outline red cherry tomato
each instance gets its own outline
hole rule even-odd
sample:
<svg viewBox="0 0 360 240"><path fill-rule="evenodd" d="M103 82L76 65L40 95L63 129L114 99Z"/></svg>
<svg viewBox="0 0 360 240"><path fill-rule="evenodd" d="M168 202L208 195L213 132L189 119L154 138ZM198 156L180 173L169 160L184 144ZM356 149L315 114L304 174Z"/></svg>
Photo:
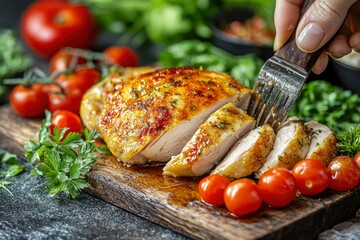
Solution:
<svg viewBox="0 0 360 240"><path fill-rule="evenodd" d="M11 105L15 112L20 115L24 117L39 117L43 115L45 110L49 104L48 93L44 92L40 85L33 85L29 87L25 87L22 85L18 85L13 88L10 94L9 99Z"/></svg>
<svg viewBox="0 0 360 240"><path fill-rule="evenodd" d="M135 67L139 65L139 60L138 56L134 50L128 47L114 46L105 49L103 52L109 64L116 65L124 67Z"/></svg>
<svg viewBox="0 0 360 240"><path fill-rule="evenodd" d="M329 175L329 187L334 190L339 191L347 191L351 190L356 187L359 183L360 179L360 169L357 165L353 159L347 156L337 156L330 162L327 168Z"/></svg>
<svg viewBox="0 0 360 240"><path fill-rule="evenodd" d="M303 195L308 196L320 194L322 192L327 188L329 180L328 174L325 165L321 161L314 159L306 159L299 162L293 167L292 172L296 180L297 188Z"/></svg>
<svg viewBox="0 0 360 240"><path fill-rule="evenodd" d="M83 94L91 87L100 80L101 74L97 70L91 69L79 69L81 70L77 70L70 74L62 74L57 77L54 81L56 83L61 84L59 85L65 89L65 91L78 90Z"/></svg>
<svg viewBox="0 0 360 240"><path fill-rule="evenodd" d="M68 128L69 129L65 132L64 139L70 132L74 132L81 133L82 131L82 125L80 117L78 115L68 111L62 110L60 110L55 113L52 118L51 123L50 129L52 133L56 125L57 126L59 130L64 128Z"/></svg>
<svg viewBox="0 0 360 240"><path fill-rule="evenodd" d="M80 107L83 94L79 91L78 90L74 90L72 91L68 91L64 94L58 92L52 93L49 94L49 110L54 113L55 112L59 110L64 110L72 112L76 114L79 114Z"/></svg>
<svg viewBox="0 0 360 240"><path fill-rule="evenodd" d="M360 168L360 151L358 152L357 153L354 157L354 160L359 168Z"/></svg>
<svg viewBox="0 0 360 240"><path fill-rule="evenodd" d="M203 201L211 205L218 206L220 206L224 204L224 193L226 186L231 183L230 182L226 177L216 174L205 177L201 180L198 186L198 189L201 197Z"/></svg>
<svg viewBox="0 0 360 240"><path fill-rule="evenodd" d="M232 182L226 187L224 195L225 205L228 210L232 213L238 216L244 216L244 215L258 211L262 203L261 195L259 190L255 182L250 179L246 178L242 178Z"/></svg>
<svg viewBox="0 0 360 240"><path fill-rule="evenodd" d="M87 60L81 57L77 57L75 60L76 57L70 52L66 49L60 49L56 54L51 57L49 65L49 69L50 73L58 72L62 72L68 70L71 66L74 60L76 64L76 65L85 64Z"/></svg>
<svg viewBox="0 0 360 240"><path fill-rule="evenodd" d="M21 18L20 30L23 38L29 47L36 53L43 57L48 58L55 54L59 50L64 47L87 48L94 42L96 34L96 25L93 17L85 6L81 4L76 4L65 1L55 0L49 0L45 1L37 1L32 4L26 9Z"/></svg>
<svg viewBox="0 0 360 240"><path fill-rule="evenodd" d="M273 207L279 208L284 207L288 205L293 201L296 196L297 191L296 182L294 177L290 171L284 168L273 168L265 172L260 178L258 182L258 187L262 197L263 201Z"/></svg>

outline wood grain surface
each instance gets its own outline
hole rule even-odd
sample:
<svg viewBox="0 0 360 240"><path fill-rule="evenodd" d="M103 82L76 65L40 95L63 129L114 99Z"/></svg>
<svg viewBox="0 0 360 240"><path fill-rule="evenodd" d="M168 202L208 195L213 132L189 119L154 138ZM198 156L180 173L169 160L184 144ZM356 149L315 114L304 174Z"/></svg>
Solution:
<svg viewBox="0 0 360 240"><path fill-rule="evenodd" d="M273 209L263 205L260 211L254 214L241 218L234 217L223 208L214 208L201 203L197 190L198 179L192 178L176 178L161 176L162 167L142 168L129 168L124 166L113 157L101 156L87 177L91 185L87 191L91 194L123 209L189 237L197 239L314 239L319 233L355 215L356 210L360 207L360 188L347 192L339 193L328 190L320 196L313 198L298 197L292 204L283 209ZM7 150L24 159L24 144L31 138L35 138L35 134L40 126L40 119L25 119L16 115L9 106L0 106L0 148Z"/></svg>

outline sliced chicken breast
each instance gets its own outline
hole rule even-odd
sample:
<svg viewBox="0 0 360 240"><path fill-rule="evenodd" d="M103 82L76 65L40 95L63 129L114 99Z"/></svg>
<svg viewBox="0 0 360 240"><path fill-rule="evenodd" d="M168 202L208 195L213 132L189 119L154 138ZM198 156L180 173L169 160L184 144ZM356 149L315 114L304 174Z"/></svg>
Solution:
<svg viewBox="0 0 360 240"><path fill-rule="evenodd" d="M117 83L113 82L105 89L106 95L100 119L100 130L112 154L125 163L132 164L145 164L152 161L161 162L169 161L171 156L179 154L186 143L191 137L199 126L208 118L210 114L229 102L245 103L244 97L248 97L250 90L244 87L227 74L187 67L188 68L161 69L132 78L124 82Z"/></svg>
<svg viewBox="0 0 360 240"><path fill-rule="evenodd" d="M172 157L170 161L166 165L163 170L163 174L176 177L185 176L200 176L210 171L225 155L228 151L239 138L247 133L255 127L255 120L249 116L242 110L236 107L234 103L228 103L210 116L199 128L188 143L185 146L180 154Z"/></svg>
<svg viewBox="0 0 360 240"><path fill-rule="evenodd" d="M258 170L264 163L268 155L272 149L274 145L276 135L274 131L268 124L258 127L242 138L234 145L230 151L226 156L216 167L211 174L219 174L224 176L230 179L234 179L244 177L249 175Z"/></svg>
<svg viewBox="0 0 360 240"><path fill-rule="evenodd" d="M304 124L300 119L294 118L290 118L282 125L276 135L276 139L275 141L273 150L269 154L265 162L261 168L255 173L258 178L266 171L271 168L278 167L282 167L286 168L290 170L297 162L305 158L309 150L310 142L310 136Z"/></svg>
<svg viewBox="0 0 360 240"><path fill-rule="evenodd" d="M311 141L309 151L305 158L312 159L317 159L323 162L327 166L332 159L337 155L337 149L336 145L337 139L335 133L331 129L324 125L314 121L311 121L304 124L308 129L311 136Z"/></svg>

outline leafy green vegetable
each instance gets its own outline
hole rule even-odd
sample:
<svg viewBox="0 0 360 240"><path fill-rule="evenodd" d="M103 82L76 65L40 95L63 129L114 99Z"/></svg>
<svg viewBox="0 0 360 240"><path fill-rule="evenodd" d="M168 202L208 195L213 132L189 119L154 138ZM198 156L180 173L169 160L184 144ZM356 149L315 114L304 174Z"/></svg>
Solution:
<svg viewBox="0 0 360 240"><path fill-rule="evenodd" d="M336 133L351 128L360 122L360 96L349 91L333 85L331 83L321 80L317 80L305 84L301 94L295 104L290 113L291 116L297 116L306 121L314 120L324 124L333 129Z"/></svg>
<svg viewBox="0 0 360 240"><path fill-rule="evenodd" d="M0 149L0 169L4 169L4 171L0 171L0 179L7 179L11 177L15 176L23 172L25 168L26 167L22 164L20 162L16 155L12 154ZM9 181L3 180L1 181L0 182L0 189L3 189L12 195L11 191L5 186L11 184L11 182Z"/></svg>
<svg viewBox="0 0 360 240"><path fill-rule="evenodd" d="M357 125L347 130L345 130L341 132L337 135L338 141L337 145L339 153L352 157L354 157L355 154L360 151L360 124L357 124Z"/></svg>
<svg viewBox="0 0 360 240"><path fill-rule="evenodd" d="M86 175L90 170L92 166L96 161L98 157L95 153L96 147L94 143L95 139L99 137L99 132L86 129L84 130L84 140L81 134L77 133L69 133L64 140L63 138L67 129L65 128L60 130L55 127L53 136L51 134L49 128L51 121L51 113L47 111L45 120L43 122L37 135L38 139L38 142L31 140L24 146L26 150L25 155L33 167L33 174L42 176L50 181L46 186L49 191L49 196L53 196L61 192L71 196L72 198L76 198L81 190L89 186L85 179Z"/></svg>
<svg viewBox="0 0 360 240"><path fill-rule="evenodd" d="M4 79L17 73L22 72L29 68L31 66L32 62L31 58L27 55L26 55L22 46L17 38L17 35L13 31L7 30L0 33L0 79Z"/></svg>
<svg viewBox="0 0 360 240"><path fill-rule="evenodd" d="M77 0L88 5L103 29L113 32L121 35L122 42L130 42L137 47L148 41L164 44L174 43L180 40L197 37L202 38L209 38L212 34L210 27L208 23L215 14L222 4L222 1L202 0L184 0L180 1L168 0L133 0L129 1L123 0Z"/></svg>
<svg viewBox="0 0 360 240"><path fill-rule="evenodd" d="M4 102L7 88L2 82L3 79L13 76L28 69L32 65L32 61L30 57L26 55L14 31L8 30L0 31L0 102Z"/></svg>
<svg viewBox="0 0 360 240"><path fill-rule="evenodd" d="M210 43L204 42L197 40L187 40L169 46L159 54L160 64L164 67L173 67L184 66L203 67L201 68L227 73L249 88L253 87L255 80L263 64L262 60L251 54L240 56L234 56L214 46Z"/></svg>

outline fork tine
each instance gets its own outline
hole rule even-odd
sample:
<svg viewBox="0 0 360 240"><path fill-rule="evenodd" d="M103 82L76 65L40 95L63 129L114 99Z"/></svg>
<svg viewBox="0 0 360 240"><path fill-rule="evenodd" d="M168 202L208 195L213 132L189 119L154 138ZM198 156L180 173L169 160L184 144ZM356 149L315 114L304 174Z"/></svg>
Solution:
<svg viewBox="0 0 360 240"><path fill-rule="evenodd" d="M253 90L252 91L249 103L247 110L247 113L251 116L252 116L257 105L259 99L259 95L261 90L262 89L264 84L262 82L258 81L257 81L255 85Z"/></svg>
<svg viewBox="0 0 360 240"><path fill-rule="evenodd" d="M274 86L267 101L265 105L265 109L264 109L258 122L257 121L257 125L262 125L269 120L269 118L273 116L274 115L270 113L274 111L274 107L276 108L278 107L279 95L281 94L280 91L280 87L276 86ZM276 104L275 106L273 105Z"/></svg>
<svg viewBox="0 0 360 240"><path fill-rule="evenodd" d="M267 121L267 122L270 126L274 126L278 120L279 113L286 103L289 97L288 95L283 92L280 92L279 95L279 97L276 103L273 108L269 118Z"/></svg>
<svg viewBox="0 0 360 240"><path fill-rule="evenodd" d="M263 107L265 103L272 91L274 85L266 83L268 84L265 84L260 95L260 100L259 98L258 103L255 109L255 110L252 115L255 119L257 119L262 116L263 111Z"/></svg>

